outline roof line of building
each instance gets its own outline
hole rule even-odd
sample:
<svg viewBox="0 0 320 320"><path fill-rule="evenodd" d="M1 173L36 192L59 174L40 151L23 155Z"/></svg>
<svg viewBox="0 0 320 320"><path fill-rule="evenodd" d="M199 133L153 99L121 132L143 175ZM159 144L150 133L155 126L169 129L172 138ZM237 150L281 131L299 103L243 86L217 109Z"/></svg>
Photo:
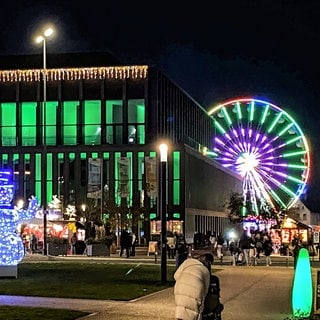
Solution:
<svg viewBox="0 0 320 320"><path fill-rule="evenodd" d="M135 65L133 66L123 66L101 67L58 68L50 69L28 69L22 70L18 69L14 70L0 70L0 82L40 82L45 74L47 81L76 80L91 80L114 79L145 79L148 74L148 66L144 65L141 66Z"/></svg>

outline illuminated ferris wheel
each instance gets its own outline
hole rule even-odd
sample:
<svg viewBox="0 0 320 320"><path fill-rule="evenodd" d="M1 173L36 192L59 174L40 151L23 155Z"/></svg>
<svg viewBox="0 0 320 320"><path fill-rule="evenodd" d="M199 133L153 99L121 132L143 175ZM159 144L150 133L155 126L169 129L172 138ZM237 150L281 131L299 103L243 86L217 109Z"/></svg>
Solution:
<svg viewBox="0 0 320 320"><path fill-rule="evenodd" d="M208 113L213 119L216 132L214 139L213 156L221 165L239 174L243 182L243 195L245 203L250 203L250 213L258 214L263 207L267 205L278 211L280 209L290 209L305 190L310 172L310 159L309 148L305 137L300 127L289 114L277 106L265 101L248 98L229 101L211 109Z"/></svg>

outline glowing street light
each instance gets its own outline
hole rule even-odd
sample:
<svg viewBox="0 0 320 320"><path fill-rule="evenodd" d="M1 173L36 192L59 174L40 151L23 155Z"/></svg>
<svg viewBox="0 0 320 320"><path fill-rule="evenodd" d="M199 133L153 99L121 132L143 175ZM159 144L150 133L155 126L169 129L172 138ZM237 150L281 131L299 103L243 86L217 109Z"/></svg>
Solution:
<svg viewBox="0 0 320 320"><path fill-rule="evenodd" d="M42 34L36 37L36 43L42 43L43 47L43 71L42 75L43 85L43 94L42 117L42 134L43 154L43 158L41 162L42 181L41 188L41 195L43 207L44 219L44 246L43 251L44 255L47 255L47 218L46 214L47 214L45 206L46 206L47 193L46 178L47 180L46 167L46 157L47 153L46 142L46 89L47 91L46 84L47 79L46 58L46 43L48 38L51 37L54 32L53 28L49 27L49 28L44 29Z"/></svg>
<svg viewBox="0 0 320 320"><path fill-rule="evenodd" d="M161 279L162 283L167 283L167 222L166 213L167 215L166 204L167 201L166 196L166 180L167 160L168 148L167 144L163 143L159 146L160 154L160 172L159 176L160 180L159 197L159 211L161 219Z"/></svg>
<svg viewBox="0 0 320 320"><path fill-rule="evenodd" d="M54 32L53 28L49 27L43 31L43 34L36 37L36 43L42 43L43 47L43 73L42 77L43 81L43 124L42 122L43 128L43 144L45 147L46 143L46 134L45 136L46 130L46 82L47 78L46 59L46 43L48 38L51 37Z"/></svg>

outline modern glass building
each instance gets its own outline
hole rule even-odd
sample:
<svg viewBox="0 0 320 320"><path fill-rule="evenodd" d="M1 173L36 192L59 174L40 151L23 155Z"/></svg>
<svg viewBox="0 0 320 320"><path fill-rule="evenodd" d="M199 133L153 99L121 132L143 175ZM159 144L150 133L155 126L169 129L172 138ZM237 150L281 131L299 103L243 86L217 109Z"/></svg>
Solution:
<svg viewBox="0 0 320 320"><path fill-rule="evenodd" d="M47 69L41 69L41 56L20 56L2 57L0 63L0 167L14 169L15 198L26 198L35 195L45 209L54 195L58 195L64 205L73 204L78 210L91 199L97 199L97 203L103 203L101 213L106 220L111 203L129 214L138 212L139 230L147 239L160 232L160 222L157 208L159 183L158 179L159 145L164 139L169 146L167 169L167 210L168 230L181 231L190 239L194 232L223 231L228 223L225 206L231 192L242 190L242 182L235 176L218 166L215 162L204 155L203 150L211 147L214 131L212 120L203 108L164 74L152 66L142 65L125 66L108 54L78 54L47 55Z"/></svg>

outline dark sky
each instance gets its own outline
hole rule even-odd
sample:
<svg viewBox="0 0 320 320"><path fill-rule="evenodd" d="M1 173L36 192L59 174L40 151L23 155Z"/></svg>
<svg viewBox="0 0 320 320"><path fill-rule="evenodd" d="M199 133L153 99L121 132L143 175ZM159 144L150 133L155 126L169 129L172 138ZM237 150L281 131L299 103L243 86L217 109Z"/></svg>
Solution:
<svg viewBox="0 0 320 320"><path fill-rule="evenodd" d="M311 185L308 194L308 203L320 212L320 176L319 153L320 149L318 117L320 110L320 18L320 2L316 0L237 0L201 1L181 2L177 5L172 1L66 1L0 1L0 54L32 54L41 53L41 49L33 42L34 36L44 22L52 22L56 27L56 37L47 42L47 53L86 52L97 52L110 51L125 62L141 64L155 64L180 86L206 108L214 104L242 96L252 96L265 99L279 106L291 114L301 127L310 140L313 158Z"/></svg>

